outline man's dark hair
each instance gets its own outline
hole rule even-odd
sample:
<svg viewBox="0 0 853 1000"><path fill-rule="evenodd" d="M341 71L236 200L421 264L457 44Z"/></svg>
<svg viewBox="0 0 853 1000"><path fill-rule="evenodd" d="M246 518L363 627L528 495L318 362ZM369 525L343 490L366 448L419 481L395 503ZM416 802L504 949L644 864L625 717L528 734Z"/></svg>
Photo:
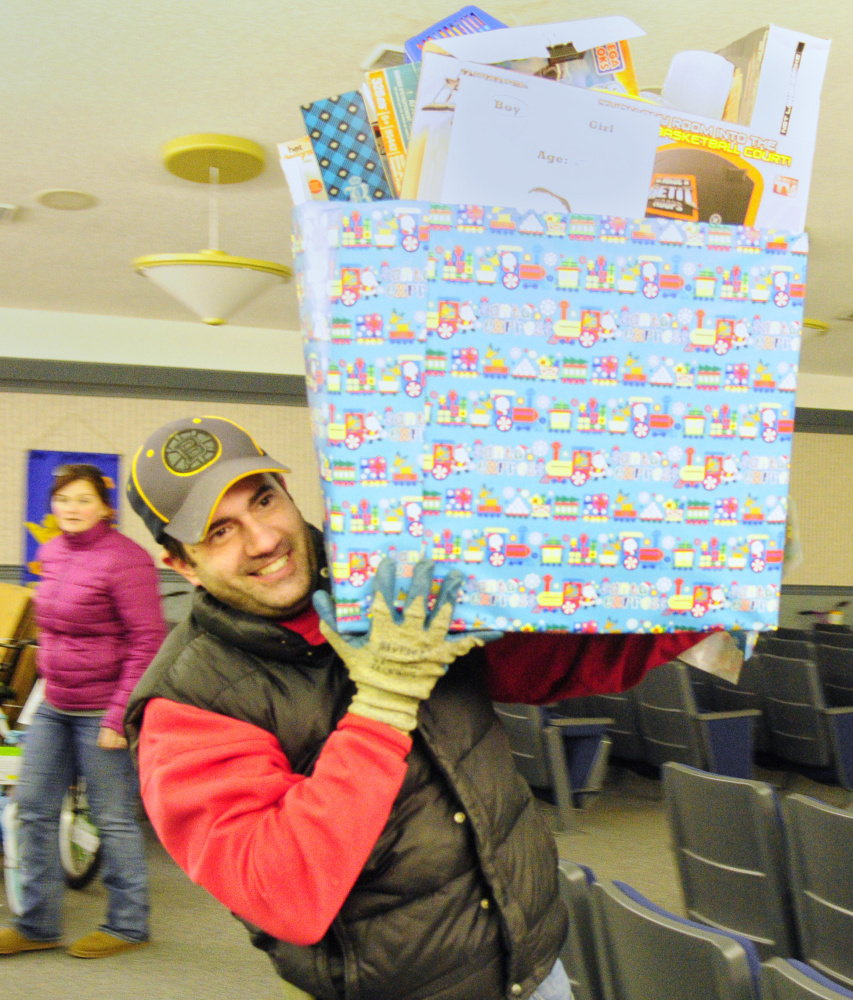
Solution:
<svg viewBox="0 0 853 1000"><path fill-rule="evenodd" d="M187 552L185 545L167 534L163 534L160 540L160 544L164 547L168 554L174 558L177 558L191 566L195 566L194 562Z"/></svg>

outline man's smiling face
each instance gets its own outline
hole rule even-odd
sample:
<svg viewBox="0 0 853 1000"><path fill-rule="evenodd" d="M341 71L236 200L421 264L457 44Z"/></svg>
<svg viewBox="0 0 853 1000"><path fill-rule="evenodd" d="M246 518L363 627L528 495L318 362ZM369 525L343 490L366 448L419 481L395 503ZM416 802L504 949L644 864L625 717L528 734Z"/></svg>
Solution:
<svg viewBox="0 0 853 1000"><path fill-rule="evenodd" d="M307 607L316 584L317 562L308 527L290 496L275 477L265 474L255 474L240 480L225 493L214 511L209 530L201 543L185 546L190 562L171 556L164 561L195 585L199 585L225 604L260 616L284 620L298 614Z"/></svg>

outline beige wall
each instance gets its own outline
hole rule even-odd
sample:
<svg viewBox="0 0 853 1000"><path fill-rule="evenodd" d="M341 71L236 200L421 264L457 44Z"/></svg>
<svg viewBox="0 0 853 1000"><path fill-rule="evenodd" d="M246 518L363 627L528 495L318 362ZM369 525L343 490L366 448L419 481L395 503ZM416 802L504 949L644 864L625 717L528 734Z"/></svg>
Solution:
<svg viewBox="0 0 853 1000"><path fill-rule="evenodd" d="M6 516L0 520L0 564L19 564L23 558L26 458L29 449L72 450L117 453L121 456L122 490L131 459L147 434L168 421L193 414L221 415L244 425L267 452L292 468L293 472L288 478L289 488L307 519L320 526L322 522L322 503L316 462L311 441L307 408L230 403L219 403L0 392L0 425L4 445L0 451L0 487ZM155 554L160 551L122 495L119 523L120 529Z"/></svg>
<svg viewBox="0 0 853 1000"><path fill-rule="evenodd" d="M853 434L797 433L794 438L791 472L790 495L794 501L803 557L802 564L785 576L784 583L792 585L835 586L853 586L853 467Z"/></svg>
<svg viewBox="0 0 853 1000"><path fill-rule="evenodd" d="M122 459L122 480L126 476L128 463L146 435L167 421L195 413L223 415L245 426L269 453L292 467L289 486L307 519L320 526L322 522L322 503L317 466L311 441L308 412L306 408L232 403L217 403L0 392L0 421L4 446L0 452L0 488L7 516L0 520L0 564L18 564L22 561L26 457L28 449L99 451L118 453ZM802 564L784 579L787 584L853 587L853 434L795 434L790 491L796 506L804 556ZM158 549L122 496L120 528L155 554Z"/></svg>

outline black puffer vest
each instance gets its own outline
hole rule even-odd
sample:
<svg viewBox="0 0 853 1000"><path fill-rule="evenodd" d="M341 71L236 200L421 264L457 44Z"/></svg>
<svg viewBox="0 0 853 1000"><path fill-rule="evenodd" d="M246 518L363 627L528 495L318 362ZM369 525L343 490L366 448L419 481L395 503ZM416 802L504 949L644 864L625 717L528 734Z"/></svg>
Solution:
<svg viewBox="0 0 853 1000"><path fill-rule="evenodd" d="M513 764L506 739L486 693L481 656L476 651L454 664L421 709L406 777L387 824L343 908L319 944L305 948L282 942L247 923L254 945L268 952L280 976L321 1000L519 1000L528 996L550 971L565 937L566 917L557 892L555 846ZM299 636L269 621L228 608L203 591L197 591L190 619L173 631L130 699L125 723L135 752L146 701L160 696L253 723L277 736L294 771L309 775L325 741L347 709L353 690L344 666L328 645L313 648Z"/></svg>

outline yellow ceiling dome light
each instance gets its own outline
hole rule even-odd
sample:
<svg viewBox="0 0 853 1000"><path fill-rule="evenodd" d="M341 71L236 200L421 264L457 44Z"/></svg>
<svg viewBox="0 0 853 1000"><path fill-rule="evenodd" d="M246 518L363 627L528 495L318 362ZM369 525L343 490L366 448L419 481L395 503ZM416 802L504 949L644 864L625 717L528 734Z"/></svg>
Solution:
<svg viewBox="0 0 853 1000"><path fill-rule="evenodd" d="M258 176L265 167L265 155L262 146L247 139L225 135L205 133L182 137L168 142L162 149L163 160L168 170L181 178L209 185L209 247L198 253L148 255L134 259L134 268L190 309L207 324L222 325L232 314L269 289L292 278L292 270L273 262L229 255L218 248L218 207L217 194L219 185L243 182Z"/></svg>

